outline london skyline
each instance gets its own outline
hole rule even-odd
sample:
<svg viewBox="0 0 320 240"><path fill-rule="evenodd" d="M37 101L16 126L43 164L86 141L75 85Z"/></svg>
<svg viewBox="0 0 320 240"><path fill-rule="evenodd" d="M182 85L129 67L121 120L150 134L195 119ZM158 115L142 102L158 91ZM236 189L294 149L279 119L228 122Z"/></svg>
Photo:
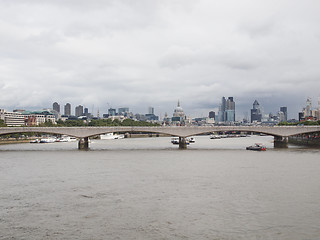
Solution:
<svg viewBox="0 0 320 240"><path fill-rule="evenodd" d="M79 104L104 111L110 106L117 108L123 106L129 107L134 112L145 112L148 106L153 106L159 114L171 114L179 98L185 113L194 116L207 115L209 111L217 112L222 96L233 96L236 103L237 118L249 111L256 98L267 113L276 111L283 106L287 106L289 118L297 118L297 113L302 110L308 97L312 98L315 106L320 95L320 70L318 66L320 55L320 31L318 26L320 5L318 1L238 1L218 2L202 0L198 1L149 1L145 0L129 1L50 1L28 0L23 2L15 1L0 1L0 59L1 63L0 72L0 107L9 109L29 107L36 110L50 105L56 101L62 104L69 102L74 106Z"/></svg>

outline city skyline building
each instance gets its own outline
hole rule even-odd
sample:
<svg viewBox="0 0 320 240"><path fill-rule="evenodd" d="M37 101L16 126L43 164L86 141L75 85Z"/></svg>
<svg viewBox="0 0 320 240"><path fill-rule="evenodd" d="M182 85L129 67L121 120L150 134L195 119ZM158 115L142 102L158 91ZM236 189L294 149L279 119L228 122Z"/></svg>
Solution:
<svg viewBox="0 0 320 240"><path fill-rule="evenodd" d="M82 105L78 105L75 109L75 115L76 117L83 116L84 112L83 110L83 106Z"/></svg>
<svg viewBox="0 0 320 240"><path fill-rule="evenodd" d="M71 116L71 104L70 103L66 103L64 107L64 115L69 116Z"/></svg>
<svg viewBox="0 0 320 240"><path fill-rule="evenodd" d="M150 106L148 108L148 114L154 114L154 108Z"/></svg>
<svg viewBox="0 0 320 240"><path fill-rule="evenodd" d="M215 119L215 112L214 111L210 111L209 114L209 118L214 119Z"/></svg>
<svg viewBox="0 0 320 240"><path fill-rule="evenodd" d="M127 107L120 107L122 108L118 108L118 115L121 115L126 116L129 112L129 108Z"/></svg>
<svg viewBox="0 0 320 240"><path fill-rule="evenodd" d="M283 112L284 116L284 120L282 121L286 121L284 122L288 121L288 116L287 107L280 107L280 111Z"/></svg>
<svg viewBox="0 0 320 240"><path fill-rule="evenodd" d="M185 114L180 104L180 100L178 100L177 106L174 110L172 120L172 122L175 122L176 124L180 124L184 123L185 119Z"/></svg>
<svg viewBox="0 0 320 240"><path fill-rule="evenodd" d="M218 118L219 122L235 122L235 103L233 97L228 97L228 99L227 99L224 97L222 97L221 102L219 109Z"/></svg>
<svg viewBox="0 0 320 240"><path fill-rule="evenodd" d="M262 119L262 115L260 105L256 99L253 104L253 108L251 110L251 123L256 122L261 122Z"/></svg>
<svg viewBox="0 0 320 240"><path fill-rule="evenodd" d="M109 108L108 111L108 115L111 116L116 116L116 109L112 108Z"/></svg>
<svg viewBox="0 0 320 240"><path fill-rule="evenodd" d="M54 102L53 105L53 110L57 112L58 113L60 113L60 105L56 102Z"/></svg>
<svg viewBox="0 0 320 240"><path fill-rule="evenodd" d="M309 117L312 116L312 100L309 96L306 101L306 107L304 113L305 111L305 117Z"/></svg>

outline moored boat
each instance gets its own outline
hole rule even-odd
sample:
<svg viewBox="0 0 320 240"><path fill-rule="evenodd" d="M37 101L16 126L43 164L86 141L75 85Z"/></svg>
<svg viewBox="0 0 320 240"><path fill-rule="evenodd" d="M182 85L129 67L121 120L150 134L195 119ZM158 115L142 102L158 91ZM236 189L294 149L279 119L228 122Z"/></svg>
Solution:
<svg viewBox="0 0 320 240"><path fill-rule="evenodd" d="M219 135L210 135L210 139L221 139L221 136Z"/></svg>
<svg viewBox="0 0 320 240"><path fill-rule="evenodd" d="M171 139L171 143L174 144L179 144L179 137L172 137ZM189 145L190 143L194 143L195 141L195 139L193 138L186 138L186 144Z"/></svg>
<svg viewBox="0 0 320 240"><path fill-rule="evenodd" d="M111 133L108 133L100 135L100 139L103 140L117 139L121 139L125 138L124 134L117 134Z"/></svg>
<svg viewBox="0 0 320 240"><path fill-rule="evenodd" d="M171 143L174 144L179 144L179 137L172 137L171 139Z"/></svg>
<svg viewBox="0 0 320 240"><path fill-rule="evenodd" d="M49 137L47 138L42 138L40 141L40 143L53 143L57 140L54 138Z"/></svg>
<svg viewBox="0 0 320 240"><path fill-rule="evenodd" d="M40 141L38 138L37 139L31 140L30 143L39 143Z"/></svg>

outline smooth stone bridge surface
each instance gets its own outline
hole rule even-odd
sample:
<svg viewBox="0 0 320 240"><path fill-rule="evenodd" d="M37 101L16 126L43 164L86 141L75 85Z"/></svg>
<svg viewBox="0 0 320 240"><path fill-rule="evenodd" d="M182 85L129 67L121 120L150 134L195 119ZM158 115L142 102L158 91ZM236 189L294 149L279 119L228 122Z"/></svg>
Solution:
<svg viewBox="0 0 320 240"><path fill-rule="evenodd" d="M185 148L184 143L184 138L191 136L208 133L219 132L237 131L246 132L252 132L261 133L274 136L275 138L275 147L286 147L289 136L315 132L320 132L320 126L275 126L271 127L267 126L170 126L148 127L116 126L118 127L0 127L0 135L19 133L25 133L29 132L36 133L45 133L52 134L67 135L80 138L79 147L80 149L80 141L85 142L84 147L89 146L87 142L89 137L112 132L125 132L123 133L141 132L165 134L180 137L182 143L179 148Z"/></svg>

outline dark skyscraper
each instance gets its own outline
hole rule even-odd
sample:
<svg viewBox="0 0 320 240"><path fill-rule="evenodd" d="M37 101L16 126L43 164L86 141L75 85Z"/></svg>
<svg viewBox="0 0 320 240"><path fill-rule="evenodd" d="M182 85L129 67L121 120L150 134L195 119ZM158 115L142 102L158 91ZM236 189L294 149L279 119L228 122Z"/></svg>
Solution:
<svg viewBox="0 0 320 240"><path fill-rule="evenodd" d="M69 116L71 116L71 105L72 104L68 103L64 106L64 115Z"/></svg>
<svg viewBox="0 0 320 240"><path fill-rule="evenodd" d="M287 115L287 107L280 107L280 111L284 113L284 120L287 121L288 120Z"/></svg>
<svg viewBox="0 0 320 240"><path fill-rule="evenodd" d="M214 111L210 111L209 114L209 118L211 118L215 119L215 112Z"/></svg>
<svg viewBox="0 0 320 240"><path fill-rule="evenodd" d="M253 108L251 110L251 123L255 121L257 122L261 122L262 116L262 115L261 111L260 106L257 100L255 100L253 104Z"/></svg>
<svg viewBox="0 0 320 240"><path fill-rule="evenodd" d="M80 105L76 107L75 110L75 115L76 117L83 116L83 106Z"/></svg>
<svg viewBox="0 0 320 240"><path fill-rule="evenodd" d="M56 102L54 102L53 105L53 110L57 112L58 113L60 113L60 105Z"/></svg>

